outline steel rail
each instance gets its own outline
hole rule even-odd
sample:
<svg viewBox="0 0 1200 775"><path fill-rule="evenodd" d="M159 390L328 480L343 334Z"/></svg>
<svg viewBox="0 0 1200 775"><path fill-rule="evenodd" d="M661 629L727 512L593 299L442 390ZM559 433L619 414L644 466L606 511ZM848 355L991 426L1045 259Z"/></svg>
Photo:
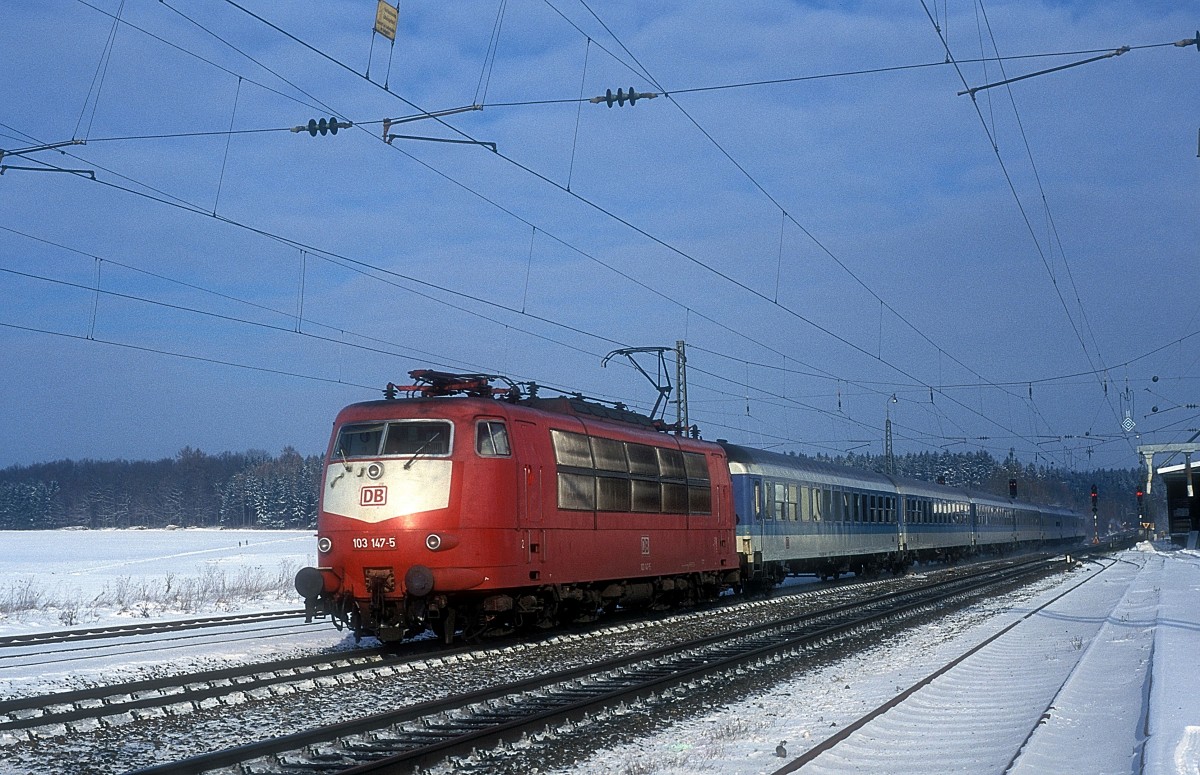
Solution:
<svg viewBox="0 0 1200 775"><path fill-rule="evenodd" d="M681 683L689 683L757 660L774 659L778 653L840 638L857 629L929 610L949 600L1012 582L1025 575L1049 570L1058 562L1038 558L969 576L937 581L725 633L438 700L139 770L134 775L196 774L308 749L304 761L276 763L279 772L401 773L496 741L516 739L530 730L561 720L580 718L608 706L656 693ZM390 736L364 741L346 740L391 729ZM317 750L313 747L338 741L337 750ZM405 723L415 725L414 729L394 730ZM469 708L467 715L453 715Z"/></svg>
<svg viewBox="0 0 1200 775"><path fill-rule="evenodd" d="M71 643L79 641L171 632L236 624L264 622L290 618L300 618L305 616L304 608L209 617L169 621L149 621L135 624L85 628L47 632L20 634L0 637L0 648Z"/></svg>

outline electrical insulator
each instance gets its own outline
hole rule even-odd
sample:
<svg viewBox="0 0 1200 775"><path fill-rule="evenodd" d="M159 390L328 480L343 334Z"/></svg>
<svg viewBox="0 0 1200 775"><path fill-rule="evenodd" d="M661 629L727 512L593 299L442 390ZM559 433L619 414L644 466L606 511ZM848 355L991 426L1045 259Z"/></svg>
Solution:
<svg viewBox="0 0 1200 775"><path fill-rule="evenodd" d="M302 131L306 131L312 136L331 134L336 135L339 129L353 126L352 122L340 122L334 117L331 118L311 119L305 125L294 127L290 130L297 133Z"/></svg>
<svg viewBox="0 0 1200 775"><path fill-rule="evenodd" d="M614 102L623 107L626 101L632 106L640 99L651 99L656 98L659 94L651 92L639 93L632 86L627 92L619 88L614 95L612 89L607 89L605 95L591 98L590 102L597 104L602 102L606 103L608 107L612 107Z"/></svg>

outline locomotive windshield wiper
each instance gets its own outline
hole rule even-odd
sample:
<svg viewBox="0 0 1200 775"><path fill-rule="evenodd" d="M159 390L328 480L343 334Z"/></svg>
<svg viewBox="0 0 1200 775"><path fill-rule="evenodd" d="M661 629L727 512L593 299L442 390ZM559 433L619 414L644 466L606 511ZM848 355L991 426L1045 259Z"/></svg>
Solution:
<svg viewBox="0 0 1200 775"><path fill-rule="evenodd" d="M407 471L422 454L431 443L440 437L440 431L437 431L432 435L415 451L410 459L404 464L403 469Z"/></svg>

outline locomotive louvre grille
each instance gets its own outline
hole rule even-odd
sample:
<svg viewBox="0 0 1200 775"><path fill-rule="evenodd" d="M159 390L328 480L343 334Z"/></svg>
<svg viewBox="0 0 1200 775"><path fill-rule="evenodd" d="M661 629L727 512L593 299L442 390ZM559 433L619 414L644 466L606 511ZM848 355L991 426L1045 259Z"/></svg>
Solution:
<svg viewBox="0 0 1200 775"><path fill-rule="evenodd" d="M551 430L557 468L558 508L571 510L709 515L712 509L712 494L707 462L704 455L672 448L556 430Z"/></svg>

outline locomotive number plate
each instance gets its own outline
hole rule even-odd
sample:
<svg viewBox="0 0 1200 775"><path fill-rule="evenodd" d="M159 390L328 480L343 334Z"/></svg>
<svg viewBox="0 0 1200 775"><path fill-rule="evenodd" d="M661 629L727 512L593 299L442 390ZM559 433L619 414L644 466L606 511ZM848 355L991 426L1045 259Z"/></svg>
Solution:
<svg viewBox="0 0 1200 775"><path fill-rule="evenodd" d="M364 536L352 538L352 548L356 550L387 550L396 548L396 540L394 536Z"/></svg>

